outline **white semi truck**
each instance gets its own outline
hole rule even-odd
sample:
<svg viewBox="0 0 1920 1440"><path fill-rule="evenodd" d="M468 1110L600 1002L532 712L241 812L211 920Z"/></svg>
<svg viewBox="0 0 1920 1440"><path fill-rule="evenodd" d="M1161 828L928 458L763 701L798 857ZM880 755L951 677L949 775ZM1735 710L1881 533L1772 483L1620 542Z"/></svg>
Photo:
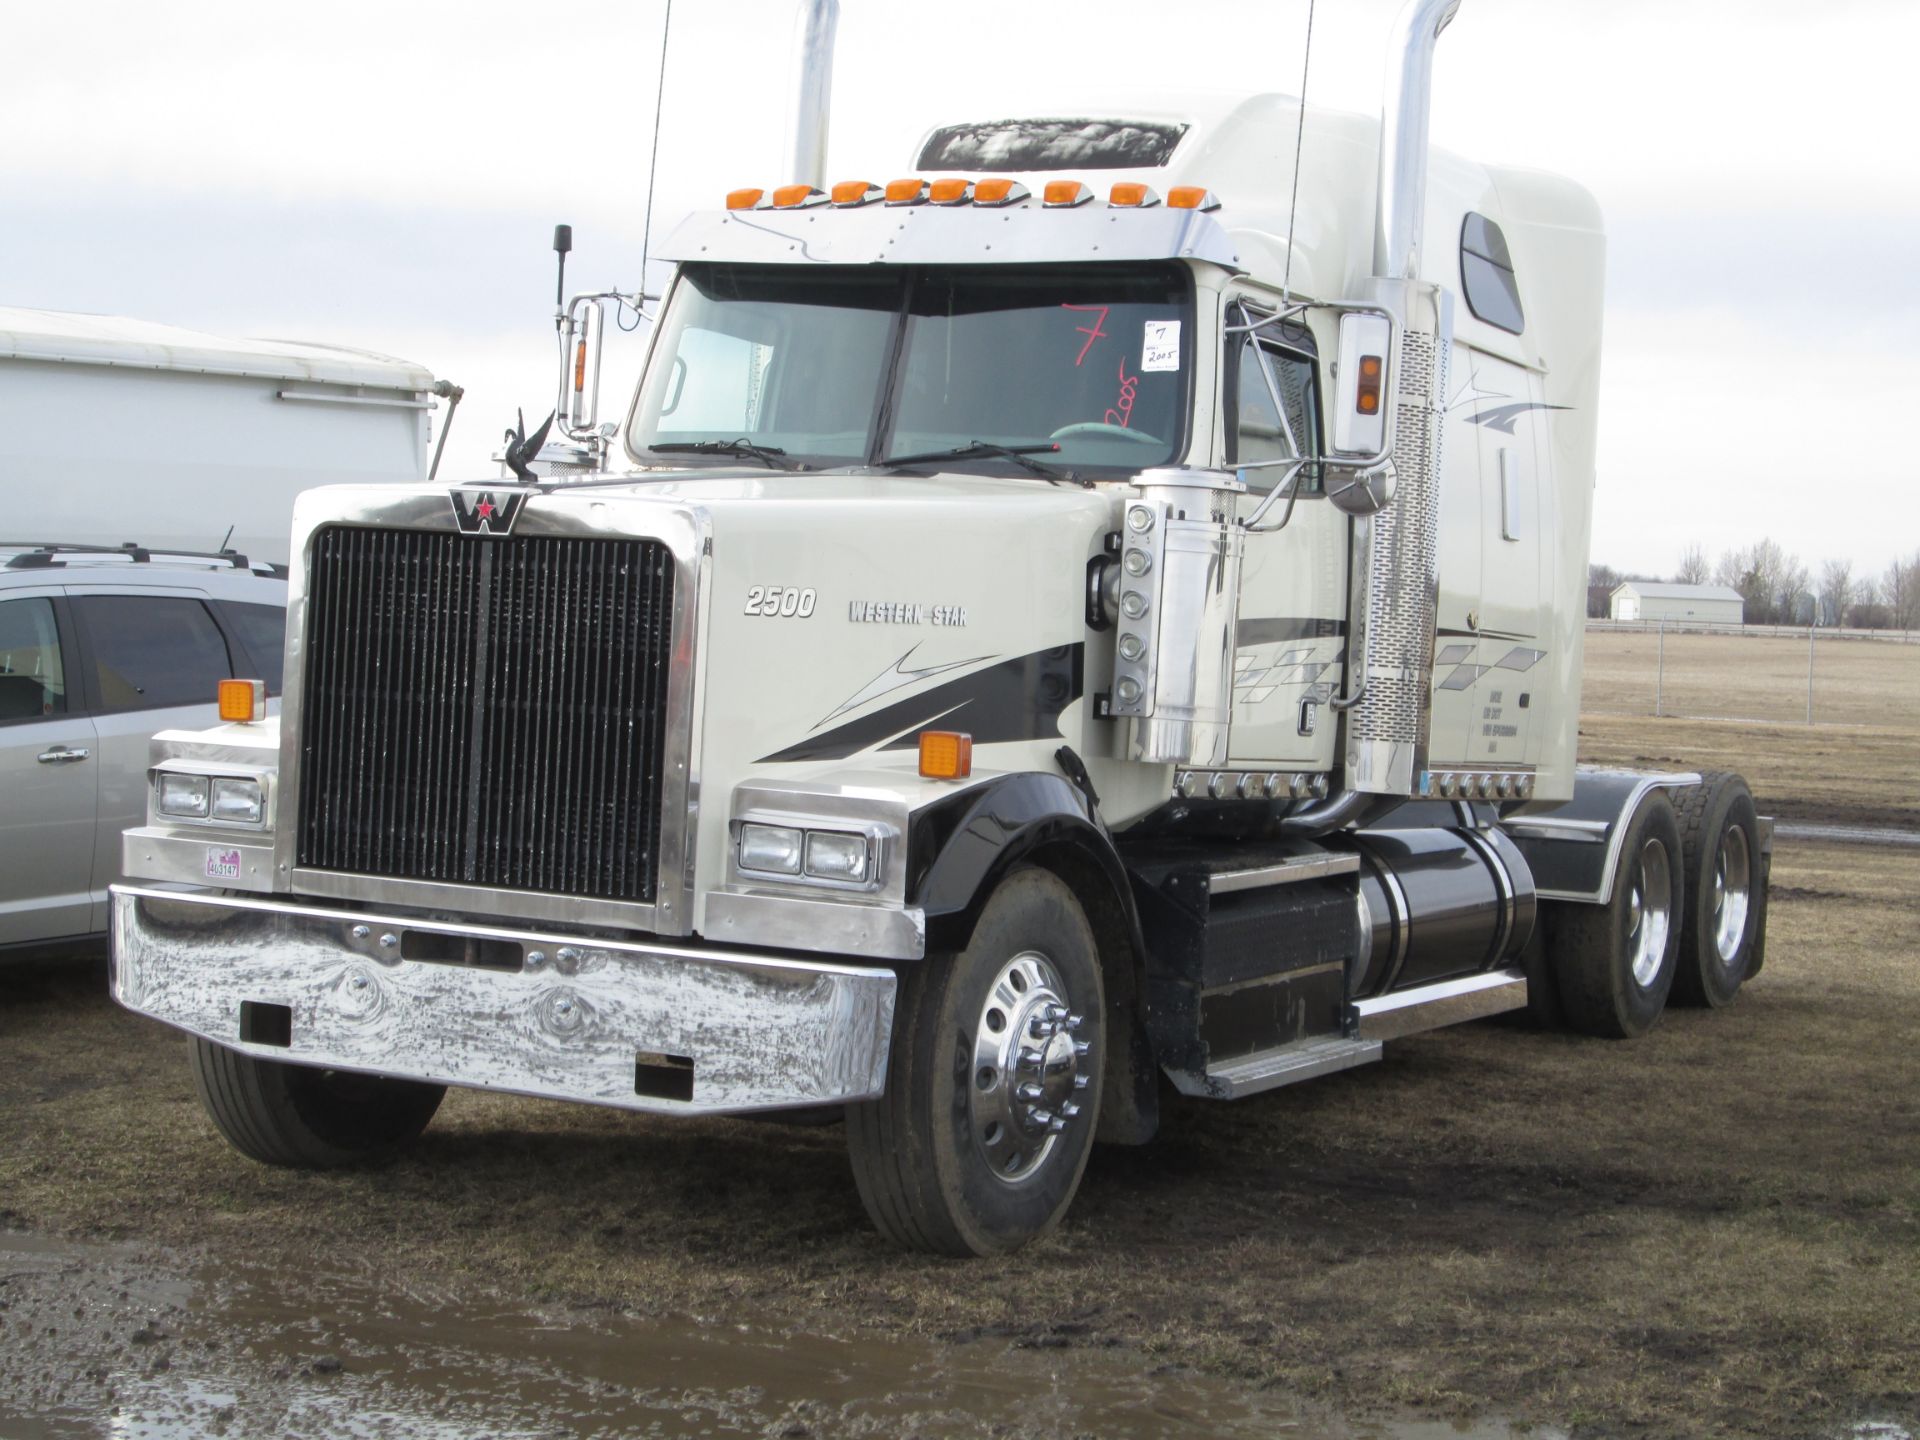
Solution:
<svg viewBox="0 0 1920 1440"><path fill-rule="evenodd" d="M1602 227L1592 199L1569 182L1429 151L1430 52L1458 0L1412 0L1400 19L1380 123L1265 96L952 125L926 137L905 180L829 182L819 171L833 0L815 0L790 184L738 190L676 230L644 372L623 426L597 423L582 336L598 300L565 309L561 464L478 485L326 488L298 503L283 715L156 740L150 823L126 835L128 884L115 892L115 993L126 1006L188 1031L206 1109L236 1147L265 1162L320 1167L387 1152L420 1134L450 1084L681 1115L843 1111L855 1178L874 1224L902 1245L963 1255L1011 1250L1063 1215L1094 1141L1145 1142L1167 1091L1229 1100L1371 1061L1403 1035L1524 1006L1594 1035L1640 1035L1673 999L1723 1006L1762 961L1770 831L1738 776L1587 771L1575 764L1601 321Z"/></svg>

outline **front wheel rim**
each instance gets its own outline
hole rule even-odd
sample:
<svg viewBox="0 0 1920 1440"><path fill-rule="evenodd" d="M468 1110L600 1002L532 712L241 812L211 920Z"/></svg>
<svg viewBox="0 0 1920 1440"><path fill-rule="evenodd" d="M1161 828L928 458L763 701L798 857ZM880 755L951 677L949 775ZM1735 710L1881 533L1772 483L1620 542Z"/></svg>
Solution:
<svg viewBox="0 0 1920 1440"><path fill-rule="evenodd" d="M1671 868L1667 849L1657 838L1646 841L1633 869L1628 905L1629 930L1628 940L1633 980L1643 990L1651 989L1664 963L1671 927L1672 889Z"/></svg>
<svg viewBox="0 0 1920 1440"><path fill-rule="evenodd" d="M1745 936L1751 901L1751 858L1746 832L1737 825L1724 831L1716 862L1713 884L1713 921L1715 949L1722 967L1731 967L1738 958Z"/></svg>
<svg viewBox="0 0 1920 1440"><path fill-rule="evenodd" d="M1042 953L1029 950L1015 955L1001 968L987 992L974 1029L967 1086L970 1139L992 1175L1004 1185L1021 1185L1039 1173L1071 1126L1083 1122L1079 1095L1089 1087L1092 1068L1089 1043L1078 1038L1085 1018L1071 1011L1066 986L1056 966Z"/></svg>

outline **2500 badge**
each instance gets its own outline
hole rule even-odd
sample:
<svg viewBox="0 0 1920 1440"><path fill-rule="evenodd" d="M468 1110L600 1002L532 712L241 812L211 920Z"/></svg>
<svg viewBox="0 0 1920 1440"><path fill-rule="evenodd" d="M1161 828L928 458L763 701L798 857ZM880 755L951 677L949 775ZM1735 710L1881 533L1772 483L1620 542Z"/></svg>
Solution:
<svg viewBox="0 0 1920 1440"><path fill-rule="evenodd" d="M814 588L752 586L747 592L744 614L770 617L809 618L815 613L817 596Z"/></svg>

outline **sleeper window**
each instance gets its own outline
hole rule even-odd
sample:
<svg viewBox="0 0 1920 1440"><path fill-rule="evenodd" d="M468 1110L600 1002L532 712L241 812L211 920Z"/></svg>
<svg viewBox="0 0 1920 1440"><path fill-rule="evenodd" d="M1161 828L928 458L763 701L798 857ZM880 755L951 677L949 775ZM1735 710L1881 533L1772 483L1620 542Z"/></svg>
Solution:
<svg viewBox="0 0 1920 1440"><path fill-rule="evenodd" d="M1297 326L1270 325L1258 332L1230 335L1226 425L1229 466L1321 453L1318 401L1309 336ZM1264 492L1286 476L1284 465L1246 472L1244 477L1251 489ZM1262 311L1247 312L1237 304L1228 309L1228 325L1241 325L1266 317ZM1298 490L1301 494L1315 493L1320 487L1316 466L1303 475ZM1274 384L1270 389L1255 347L1263 352ZM1285 410L1285 426L1272 400L1276 388Z"/></svg>
<svg viewBox="0 0 1920 1440"><path fill-rule="evenodd" d="M1523 333L1524 319L1512 257L1498 224L1476 213L1468 213L1463 224L1461 243L1462 283L1468 306L1474 317L1514 334Z"/></svg>

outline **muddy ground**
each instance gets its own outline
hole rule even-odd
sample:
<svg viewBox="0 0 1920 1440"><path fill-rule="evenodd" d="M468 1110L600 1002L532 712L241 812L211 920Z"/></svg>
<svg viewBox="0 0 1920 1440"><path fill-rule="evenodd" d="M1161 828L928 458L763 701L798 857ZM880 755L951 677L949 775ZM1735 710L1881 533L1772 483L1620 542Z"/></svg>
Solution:
<svg viewBox="0 0 1920 1440"><path fill-rule="evenodd" d="M1730 1011L1672 1011L1644 1041L1608 1044L1493 1022L1396 1042L1382 1063L1233 1105L1176 1104L1153 1146L1097 1153L1064 1229L1011 1260L954 1264L893 1253L866 1228L835 1128L660 1120L485 1095L454 1093L418 1148L387 1169L316 1176L270 1171L229 1152L199 1114L178 1037L111 1006L97 961L0 970L0 1230L0 1384L0 1435L375 1434L1386 1435L1419 1418L1588 1436L1831 1435L1868 1421L1920 1429L1920 865L1912 851L1795 843L1778 849L1767 968ZM1920 733L1888 723L1830 731L1589 717L1582 727L1592 757L1712 766L1737 753L1771 812L1915 822Z"/></svg>

